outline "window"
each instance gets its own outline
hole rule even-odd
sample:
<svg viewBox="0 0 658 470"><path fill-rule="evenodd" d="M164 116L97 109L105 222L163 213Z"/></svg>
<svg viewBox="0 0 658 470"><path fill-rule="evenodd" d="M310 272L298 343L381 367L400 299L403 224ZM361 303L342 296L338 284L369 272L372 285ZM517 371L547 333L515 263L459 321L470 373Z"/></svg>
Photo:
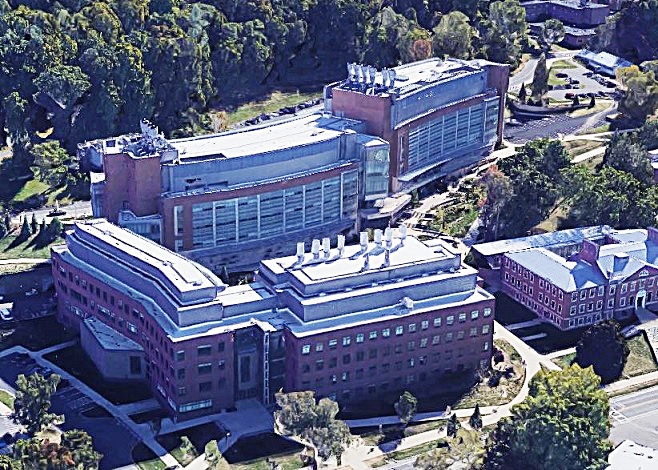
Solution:
<svg viewBox="0 0 658 470"><path fill-rule="evenodd" d="M465 322L467 316L465 312L461 312L460 314L459 312L459 322Z"/></svg>
<svg viewBox="0 0 658 470"><path fill-rule="evenodd" d="M350 345L351 343L351 336L346 336L342 338L342 343L345 347Z"/></svg>
<svg viewBox="0 0 658 470"><path fill-rule="evenodd" d="M323 343L319 342L321 343L316 343L316 349L315 347L316 352L322 352L323 350Z"/></svg>
<svg viewBox="0 0 658 470"><path fill-rule="evenodd" d="M403 326L397 326L395 332L398 336L403 334L404 328Z"/></svg>
<svg viewBox="0 0 658 470"><path fill-rule="evenodd" d="M408 344L408 351L414 351L415 349L415 341L409 341Z"/></svg>
<svg viewBox="0 0 658 470"><path fill-rule="evenodd" d="M203 345L205 346L201 346L197 347L197 355L200 357L206 356L210 356L212 353L212 347L209 345Z"/></svg>
<svg viewBox="0 0 658 470"><path fill-rule="evenodd" d="M626 304L626 299L625 297L621 297L619 303L620 307L624 307Z"/></svg>
<svg viewBox="0 0 658 470"><path fill-rule="evenodd" d="M491 315L492 311L492 309L490 308L484 308L483 311L483 316L485 317L489 317Z"/></svg>
<svg viewBox="0 0 658 470"><path fill-rule="evenodd" d="M197 366L198 372L199 375L203 375L210 374L212 370L212 366L211 363L203 363L205 364L200 364Z"/></svg>
<svg viewBox="0 0 658 470"><path fill-rule="evenodd" d="M363 343L364 341L364 337L365 337L363 333L361 333L356 335L356 343Z"/></svg>
<svg viewBox="0 0 658 470"><path fill-rule="evenodd" d="M343 357L342 361L344 365L346 365L350 364L351 360L351 355L349 354L344 354Z"/></svg>
<svg viewBox="0 0 658 470"><path fill-rule="evenodd" d="M199 392L206 392L211 391L212 387L212 383L210 382L203 382L199 384Z"/></svg>
<svg viewBox="0 0 658 470"><path fill-rule="evenodd" d="M614 308L614 298L612 298L608 300L608 302L607 307L610 308Z"/></svg>
<svg viewBox="0 0 658 470"><path fill-rule="evenodd" d="M365 351L357 351L356 354L356 360L360 362L361 360L362 362L365 358Z"/></svg>
<svg viewBox="0 0 658 470"><path fill-rule="evenodd" d="M369 351L369 359L376 359L377 357L377 349L375 348L371 348Z"/></svg>
<svg viewBox="0 0 658 470"><path fill-rule="evenodd" d="M599 286L598 291L598 296L602 296L604 295L605 287L603 286Z"/></svg>
<svg viewBox="0 0 658 470"><path fill-rule="evenodd" d="M580 290L580 299L582 300L586 298L587 294L586 290L582 290L581 292Z"/></svg>
<svg viewBox="0 0 658 470"><path fill-rule="evenodd" d="M337 377L335 374L330 376L330 380L332 384L336 384L337 382Z"/></svg>
<svg viewBox="0 0 658 470"><path fill-rule="evenodd" d="M621 291L619 291L623 294L625 294L627 291L627 287L628 287L627 283L623 283L621 286Z"/></svg>
<svg viewBox="0 0 658 470"><path fill-rule="evenodd" d="M611 285L609 288L609 295L611 295L611 296L615 294L616 290L616 286L615 285Z"/></svg>
<svg viewBox="0 0 658 470"><path fill-rule="evenodd" d="M179 396L183 396L187 394L187 387L183 386L179 387L178 387L177 391L177 395Z"/></svg>
<svg viewBox="0 0 658 470"><path fill-rule="evenodd" d="M127 322L127 327L130 332L134 334L136 334L138 331L137 326L129 322Z"/></svg>
<svg viewBox="0 0 658 470"><path fill-rule="evenodd" d="M453 338L453 334L454 333L450 332L446 334L446 342L451 342Z"/></svg>
<svg viewBox="0 0 658 470"><path fill-rule="evenodd" d="M490 325L487 324L482 326L482 334L488 334L490 330Z"/></svg>
<svg viewBox="0 0 658 470"><path fill-rule="evenodd" d="M383 329L382 330L382 337L389 337L390 335L390 330L389 328L385 328Z"/></svg>
<svg viewBox="0 0 658 470"><path fill-rule="evenodd" d="M307 344L302 346L302 354L305 355L309 354L311 349L311 346Z"/></svg>
<svg viewBox="0 0 658 470"><path fill-rule="evenodd" d="M479 312L478 310L475 310L471 311L471 320L474 320L478 318L479 316Z"/></svg>
<svg viewBox="0 0 658 470"><path fill-rule="evenodd" d="M420 348L424 348L427 347L428 339L429 338L422 338L419 344Z"/></svg>
<svg viewBox="0 0 658 470"><path fill-rule="evenodd" d="M402 344L396 344L394 348L394 352L397 354L401 354L402 352Z"/></svg>
<svg viewBox="0 0 658 470"><path fill-rule="evenodd" d="M330 339L328 343L329 349L335 349L337 345L337 340L335 339Z"/></svg>
<svg viewBox="0 0 658 470"><path fill-rule="evenodd" d="M439 344L440 342L440 335L434 335L432 339L432 344L435 345Z"/></svg>
<svg viewBox="0 0 658 470"><path fill-rule="evenodd" d="M578 294L577 292L573 292L572 295L572 301L577 301L578 299Z"/></svg>
<svg viewBox="0 0 658 470"><path fill-rule="evenodd" d="M337 365L337 358L334 357L329 359L329 368L335 368Z"/></svg>
<svg viewBox="0 0 658 470"><path fill-rule="evenodd" d="M434 327L440 327L441 325L441 317L436 317L435 319L434 317L433 323Z"/></svg>
<svg viewBox="0 0 658 470"><path fill-rule="evenodd" d="M342 375L342 381L345 382L349 380L349 372L343 372Z"/></svg>
<svg viewBox="0 0 658 470"><path fill-rule="evenodd" d="M322 360L317 360L316 363L316 367L315 365L316 371L318 371L323 370L324 366L324 361Z"/></svg>
<svg viewBox="0 0 658 470"><path fill-rule="evenodd" d="M177 370L177 379L181 380L186 378L186 369L182 368L181 368Z"/></svg>
<svg viewBox="0 0 658 470"><path fill-rule="evenodd" d="M451 315L446 318L446 323L447 325L451 325L454 324L454 317L455 316Z"/></svg>
<svg viewBox="0 0 658 470"><path fill-rule="evenodd" d="M211 408L213 403L211 399L203 400L195 402L187 403L179 406L179 412L187 412L196 410L200 409Z"/></svg>
<svg viewBox="0 0 658 470"><path fill-rule="evenodd" d="M408 332L411 333L412 333L416 331L416 324L414 323L412 323L408 325Z"/></svg>
<svg viewBox="0 0 658 470"><path fill-rule="evenodd" d="M572 316L576 314L576 306L574 305L570 307L570 315L572 315Z"/></svg>
<svg viewBox="0 0 658 470"><path fill-rule="evenodd" d="M462 340L464 338L464 334L465 335L463 330L461 330L457 332L457 338L458 340Z"/></svg>
<svg viewBox="0 0 658 470"><path fill-rule="evenodd" d="M579 304L578 311L580 313L584 313L585 311L585 304L581 304L580 306Z"/></svg>
<svg viewBox="0 0 658 470"><path fill-rule="evenodd" d="M476 336L478 334L478 330L477 327L471 327L470 330L470 336Z"/></svg>
<svg viewBox="0 0 658 470"><path fill-rule="evenodd" d="M225 343L222 341L218 343L218 349L217 349L219 353L221 353L225 351Z"/></svg>
<svg viewBox="0 0 658 470"><path fill-rule="evenodd" d="M218 369L220 370L224 370L226 365L226 361L225 360L222 360L218 361Z"/></svg>
<svg viewBox="0 0 658 470"><path fill-rule="evenodd" d="M489 342L487 341L483 343L483 347L482 350L484 351L488 351L489 349Z"/></svg>
<svg viewBox="0 0 658 470"><path fill-rule="evenodd" d="M308 364L303 364L302 367L302 373L309 373L310 371L310 365Z"/></svg>
<svg viewBox="0 0 658 470"><path fill-rule="evenodd" d="M423 320L421 323L421 329L424 330L428 329L429 325L429 321L427 320Z"/></svg>
<svg viewBox="0 0 658 470"><path fill-rule="evenodd" d="M372 340L376 339L377 337L377 332L376 330L374 331L369 332L369 339Z"/></svg>

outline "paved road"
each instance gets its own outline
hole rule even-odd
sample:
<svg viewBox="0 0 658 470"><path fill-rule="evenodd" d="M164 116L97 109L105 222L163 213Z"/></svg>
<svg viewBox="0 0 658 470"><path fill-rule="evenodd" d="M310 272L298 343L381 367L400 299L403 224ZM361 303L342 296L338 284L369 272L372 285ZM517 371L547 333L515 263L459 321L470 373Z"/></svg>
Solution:
<svg viewBox="0 0 658 470"><path fill-rule="evenodd" d="M61 219L86 217L92 215L91 202L89 201L77 201L71 204L59 208L67 212L63 215L58 217ZM39 222L44 218L46 218L46 223L49 223L51 219L47 214L54 208L50 207L44 207L46 208L37 209L33 211L27 211L12 217L12 223L17 224L21 223L22 216L27 216L30 221L34 213Z"/></svg>
<svg viewBox="0 0 658 470"><path fill-rule="evenodd" d="M522 125L518 126L505 126L504 133L505 139L515 144L519 144L542 137L557 138L577 132L597 127L605 123L605 116L615 111L614 106L594 115L577 117L573 118L565 114L557 114L547 116L541 119L524 121Z"/></svg>
<svg viewBox="0 0 658 470"><path fill-rule="evenodd" d="M538 62L538 58L533 58L528 60L521 71L510 77L508 90L515 92L519 90L522 83L525 84L529 83L532 81L536 67Z"/></svg>
<svg viewBox="0 0 658 470"><path fill-rule="evenodd" d="M658 448L658 386L656 386L630 394L617 397L611 399L611 418L613 426L610 437L613 442L617 444L628 438L642 445Z"/></svg>

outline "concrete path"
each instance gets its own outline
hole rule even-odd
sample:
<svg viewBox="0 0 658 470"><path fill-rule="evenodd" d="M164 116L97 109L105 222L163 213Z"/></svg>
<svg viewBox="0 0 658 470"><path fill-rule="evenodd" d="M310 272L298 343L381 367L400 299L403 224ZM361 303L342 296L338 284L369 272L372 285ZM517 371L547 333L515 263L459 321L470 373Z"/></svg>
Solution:
<svg viewBox="0 0 658 470"><path fill-rule="evenodd" d="M147 412L161 408L160 403L154 398L148 399L132 403L117 405L125 414L130 415Z"/></svg>
<svg viewBox="0 0 658 470"><path fill-rule="evenodd" d="M596 157L605 153L606 147L602 146L578 155L572 159L571 163L576 164Z"/></svg>
<svg viewBox="0 0 658 470"><path fill-rule="evenodd" d="M543 323L540 318L537 318L532 320L511 324L506 326L505 328L511 331L518 329L539 325Z"/></svg>
<svg viewBox="0 0 658 470"><path fill-rule="evenodd" d="M8 259L0 260L0 265L24 264L50 264L51 260L48 258L14 258Z"/></svg>
<svg viewBox="0 0 658 470"><path fill-rule="evenodd" d="M72 375L60 368L56 365L44 359L42 355L70 346L68 342L35 352L28 350L21 346L15 346L0 353L0 358L16 352L29 354L39 365L50 367L55 373L68 380L75 387L83 393L93 399L95 403L107 409L112 415L119 422L136 436L157 455L166 466L178 465L177 460L162 447L156 440L148 424L136 424L117 406L110 402L102 396Z"/></svg>
<svg viewBox="0 0 658 470"><path fill-rule="evenodd" d="M603 387L604 390L610 394L624 390L628 388L649 383L658 380L658 370L650 373L614 382Z"/></svg>
<svg viewBox="0 0 658 470"><path fill-rule="evenodd" d="M566 355L571 354L576 352L576 347L566 349L553 352L545 355L546 358L553 359L558 358Z"/></svg>

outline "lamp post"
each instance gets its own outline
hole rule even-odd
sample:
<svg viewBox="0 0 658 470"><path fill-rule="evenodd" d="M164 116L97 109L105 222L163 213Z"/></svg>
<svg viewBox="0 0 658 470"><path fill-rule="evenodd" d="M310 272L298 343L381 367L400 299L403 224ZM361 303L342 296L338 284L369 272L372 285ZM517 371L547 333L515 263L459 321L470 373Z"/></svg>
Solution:
<svg viewBox="0 0 658 470"><path fill-rule="evenodd" d="M227 432L225 438L225 444L228 449L228 444L229 438L231 434L230 432Z"/></svg>

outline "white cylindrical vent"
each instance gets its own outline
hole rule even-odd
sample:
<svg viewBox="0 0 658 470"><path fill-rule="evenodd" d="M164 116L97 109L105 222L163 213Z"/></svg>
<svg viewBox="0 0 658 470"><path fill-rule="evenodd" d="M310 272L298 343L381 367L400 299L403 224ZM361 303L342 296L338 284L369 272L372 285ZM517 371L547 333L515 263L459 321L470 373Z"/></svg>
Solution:
<svg viewBox="0 0 658 470"><path fill-rule="evenodd" d="M391 227L387 227L384 233L387 246L390 247L392 243L393 236L393 232Z"/></svg>
<svg viewBox="0 0 658 470"><path fill-rule="evenodd" d="M367 248L368 242L368 233L366 232L360 232L360 245L362 250L364 250Z"/></svg>
<svg viewBox="0 0 658 470"><path fill-rule="evenodd" d="M375 229L374 234L374 236L375 242L377 246L381 246L382 242L382 230L380 229Z"/></svg>
<svg viewBox="0 0 658 470"><path fill-rule="evenodd" d="M407 227L404 223L399 226L400 237L403 241L407 236Z"/></svg>
<svg viewBox="0 0 658 470"><path fill-rule="evenodd" d="M328 257L330 252L330 238L326 237L324 238L323 238L322 242L324 254L325 257Z"/></svg>
<svg viewBox="0 0 658 470"><path fill-rule="evenodd" d="M340 252L342 252L344 248L345 244L345 236L341 234L340 233L337 237L337 247Z"/></svg>
<svg viewBox="0 0 658 470"><path fill-rule="evenodd" d="M299 258L303 258L303 257L305 253L305 246L304 242L298 242L297 245L297 249L296 256Z"/></svg>
<svg viewBox="0 0 658 470"><path fill-rule="evenodd" d="M311 251L313 255L314 258L318 258L319 256L320 244L320 240L316 239L315 238L312 242Z"/></svg>

